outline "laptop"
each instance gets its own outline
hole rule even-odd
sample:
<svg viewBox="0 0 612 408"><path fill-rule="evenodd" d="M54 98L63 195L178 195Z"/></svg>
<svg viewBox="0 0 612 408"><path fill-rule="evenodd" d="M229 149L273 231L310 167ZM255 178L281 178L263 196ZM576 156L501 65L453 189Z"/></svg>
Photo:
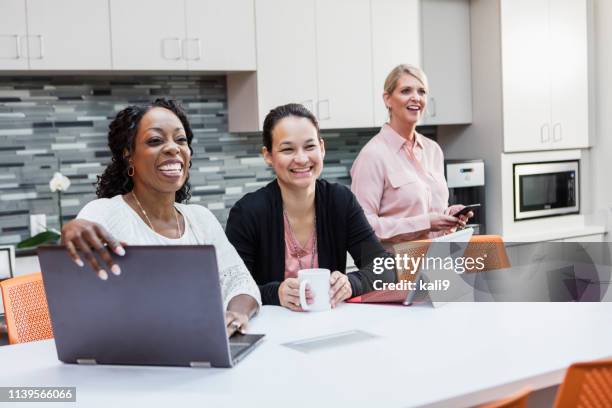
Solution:
<svg viewBox="0 0 612 408"><path fill-rule="evenodd" d="M409 281L414 283L414 290L405 289L383 290L375 290L354 298L347 300L348 303L400 303L406 305L429 302L436 308L450 301L469 300L470 295L473 299L473 288L467 283L453 270L446 270L442 268L424 268L422 261L419 268L413 273L407 273L401 268L396 269L397 281ZM408 254L408 257L423 257L423 259L456 259L462 257L474 232L473 228L467 228L427 241L420 241L404 243L395 245L394 249L397 254ZM446 292L435 286L442 278L449 281L450 292Z"/></svg>
<svg viewBox="0 0 612 408"><path fill-rule="evenodd" d="M128 246L124 257L113 255L122 272L119 277L109 273L109 279L103 282L90 267L79 268L69 256L67 250L61 246L42 246L38 252L59 361L67 363L149 365L203 367L232 367L262 341L264 334L237 334L227 339L222 298L215 249L209 245L196 246Z"/></svg>

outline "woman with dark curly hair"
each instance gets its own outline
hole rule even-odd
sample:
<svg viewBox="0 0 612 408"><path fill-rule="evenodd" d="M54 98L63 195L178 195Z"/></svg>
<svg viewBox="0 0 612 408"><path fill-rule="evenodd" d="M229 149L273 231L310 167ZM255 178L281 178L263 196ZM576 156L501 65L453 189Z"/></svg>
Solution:
<svg viewBox="0 0 612 408"><path fill-rule="evenodd" d="M184 111L175 101L158 99L148 106L129 106L119 112L109 127L108 144L112 154L111 162L98 179L97 188L98 199L86 204L75 219L66 224L62 230L62 242L67 248L74 262L81 266L85 266L77 251L80 251L102 280L107 280L109 275L96 259L94 252L104 260L114 275L122 273L119 266L114 264L110 251L122 256L125 252L123 245L192 245L205 244L214 245L217 251L221 286L229 331L239 329L245 325L261 304L259 290L236 251L227 239L220 224L208 209L200 205L183 204L189 197L188 171L191 163L193 133Z"/></svg>

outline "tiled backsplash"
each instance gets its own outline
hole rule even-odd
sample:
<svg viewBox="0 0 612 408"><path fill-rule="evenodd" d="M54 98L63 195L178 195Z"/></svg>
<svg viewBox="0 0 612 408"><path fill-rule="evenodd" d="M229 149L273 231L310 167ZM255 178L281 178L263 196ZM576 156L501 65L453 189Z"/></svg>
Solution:
<svg viewBox="0 0 612 408"><path fill-rule="evenodd" d="M57 169L70 178L72 185L62 198L63 220L72 219L84 204L96 197L94 183L111 156L107 146L107 130L109 122L120 109L129 104L145 103L159 96L171 97L181 101L186 110L194 131L194 155L190 178L192 186L192 202L208 206L224 226L230 207L243 195L264 185L272 179L272 174L260 156L261 134L230 134L227 130L226 84L224 76L148 76L144 77L38 77L0 78L0 244L13 244L29 236L29 214L46 214L48 226L57 227L59 223L56 195L50 192L48 182ZM349 171L356 154L378 129L323 131L327 149L323 177L346 184L350 184Z"/></svg>

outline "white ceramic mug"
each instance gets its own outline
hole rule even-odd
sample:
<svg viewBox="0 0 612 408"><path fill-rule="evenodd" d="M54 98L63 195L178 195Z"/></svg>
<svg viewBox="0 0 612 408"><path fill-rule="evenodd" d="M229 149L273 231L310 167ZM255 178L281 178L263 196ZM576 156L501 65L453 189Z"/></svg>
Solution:
<svg viewBox="0 0 612 408"><path fill-rule="evenodd" d="M300 283L299 287L300 303L303 310L308 311L325 311L331 309L329 290L330 292L330 269L314 268L312 269L303 269L298 271L298 279ZM306 285L308 285L314 297L314 303L308 305L306 299Z"/></svg>

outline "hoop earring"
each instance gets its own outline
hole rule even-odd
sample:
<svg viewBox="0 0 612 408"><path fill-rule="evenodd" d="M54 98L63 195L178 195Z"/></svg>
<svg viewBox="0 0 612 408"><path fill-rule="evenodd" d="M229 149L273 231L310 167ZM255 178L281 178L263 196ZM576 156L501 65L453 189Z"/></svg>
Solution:
<svg viewBox="0 0 612 408"><path fill-rule="evenodd" d="M128 170L127 174L129 177L133 177L135 172L134 166L132 165L131 164L128 168Z"/></svg>

